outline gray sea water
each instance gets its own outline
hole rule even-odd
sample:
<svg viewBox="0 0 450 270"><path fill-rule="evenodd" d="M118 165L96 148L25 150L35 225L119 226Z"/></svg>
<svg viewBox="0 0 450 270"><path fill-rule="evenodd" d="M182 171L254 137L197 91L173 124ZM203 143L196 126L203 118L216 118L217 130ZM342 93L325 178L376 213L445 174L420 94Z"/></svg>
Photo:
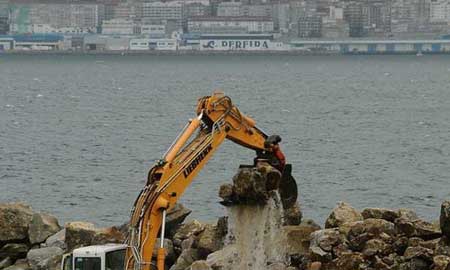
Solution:
<svg viewBox="0 0 450 270"><path fill-rule="evenodd" d="M300 56L14 56L0 55L0 202L25 201L36 209L54 214L63 222L75 220L92 221L99 225L114 225L127 221L132 203L145 182L146 175L154 160L159 159L184 125L194 114L197 98L209 94L216 88L223 89L245 113L255 118L258 125L267 132L280 134L283 138L282 146L290 163L294 166L293 176L297 179L304 216L322 222L338 201L346 201L361 209L365 207L414 208L424 219L437 219L441 201L450 197L450 56ZM193 210L192 217L205 221L212 221L226 212L218 203L217 192L220 184L229 182L239 165L252 162L255 153L226 141L188 189L181 202Z"/></svg>

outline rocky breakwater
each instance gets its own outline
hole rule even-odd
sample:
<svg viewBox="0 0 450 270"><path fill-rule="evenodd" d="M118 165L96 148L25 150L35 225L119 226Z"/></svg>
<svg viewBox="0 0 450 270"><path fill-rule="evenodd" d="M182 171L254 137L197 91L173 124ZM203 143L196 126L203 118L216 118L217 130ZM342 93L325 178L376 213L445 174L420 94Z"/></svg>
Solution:
<svg viewBox="0 0 450 270"><path fill-rule="evenodd" d="M167 249L166 270L224 270L231 269L254 270L363 270L450 270L450 200L441 205L440 220L432 223L420 219L412 210L402 209L367 208L360 211L345 203L340 203L333 209L322 228L312 220L302 218L299 203L284 207L276 190L280 180L280 173L269 166L260 166L256 168L241 168L229 183L219 188L219 195L227 207L228 215L211 224L203 223L194 219L184 221L191 211L177 204L167 216L167 237L164 241ZM29 270L58 269L62 254L82 246L109 243L123 243L128 229L126 225L106 228L97 228L92 224L84 222L68 222L62 227L54 216L35 212L28 206L20 203L0 204L0 269L13 270Z"/></svg>
<svg viewBox="0 0 450 270"><path fill-rule="evenodd" d="M0 205L0 269L9 270L33 270L60 269L60 263L63 254L69 252L78 247L100 244L113 243L123 243L126 235L127 229L126 225L103 228L97 228L91 223L78 221L68 222L62 227L54 216L44 213L34 212L30 206L22 203L5 203ZM186 217L191 211L185 208L181 205L177 205L167 216L167 224L168 228L172 229L182 223Z"/></svg>

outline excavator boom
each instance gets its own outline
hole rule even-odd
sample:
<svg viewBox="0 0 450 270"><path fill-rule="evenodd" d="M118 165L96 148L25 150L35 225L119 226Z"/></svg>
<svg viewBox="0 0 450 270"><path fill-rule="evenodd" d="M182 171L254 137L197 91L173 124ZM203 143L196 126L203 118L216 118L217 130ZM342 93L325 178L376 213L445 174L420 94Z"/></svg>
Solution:
<svg viewBox="0 0 450 270"><path fill-rule="evenodd" d="M156 267L152 261L152 253L159 233L161 230L160 239L164 239L166 212L172 208L198 173L225 139L229 139L245 147L253 149L260 155L268 152L265 142L268 137L264 132L257 128L253 119L244 115L232 104L231 99L216 91L212 96L206 96L199 99L197 107L197 117L189 121L189 122L168 150L162 159L157 161L155 165L150 169L147 182L136 200L132 210L130 221L130 230L127 242L128 246L125 261L125 270L164 270L164 241L160 241L160 247L157 254Z"/></svg>

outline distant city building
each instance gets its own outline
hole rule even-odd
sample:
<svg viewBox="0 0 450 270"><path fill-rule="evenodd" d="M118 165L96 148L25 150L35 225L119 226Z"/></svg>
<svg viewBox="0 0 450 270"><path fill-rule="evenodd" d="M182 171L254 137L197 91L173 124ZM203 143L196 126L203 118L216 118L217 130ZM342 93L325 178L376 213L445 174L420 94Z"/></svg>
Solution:
<svg viewBox="0 0 450 270"><path fill-rule="evenodd" d="M236 17L241 15L241 6L242 6L241 2L222 2L217 5L217 16L224 17L228 17L226 16L232 17Z"/></svg>
<svg viewBox="0 0 450 270"><path fill-rule="evenodd" d="M98 11L98 5L94 4L58 4L50 3L48 4L35 4L11 5L11 32L20 33L28 33L32 31L32 25L48 25L53 28L57 29L69 27L82 28L95 28L99 26Z"/></svg>
<svg viewBox="0 0 450 270"><path fill-rule="evenodd" d="M157 24L153 25L141 25L141 34L143 35L147 35L151 37L164 37L166 33L166 28L164 24Z"/></svg>
<svg viewBox="0 0 450 270"><path fill-rule="evenodd" d="M58 34L82 34L93 33L97 33L97 28L95 27L67 27L55 28L48 24L31 24L30 27L30 32L36 34L53 34L51 33Z"/></svg>
<svg viewBox="0 0 450 270"><path fill-rule="evenodd" d="M131 35L135 33L135 25L133 21L129 19L125 19L121 18L120 19L104 20L102 26L102 34L116 34L127 35Z"/></svg>
<svg viewBox="0 0 450 270"><path fill-rule="evenodd" d="M9 12L6 5L1 5L0 3L0 33L1 35L6 34L9 32Z"/></svg>
<svg viewBox="0 0 450 270"><path fill-rule="evenodd" d="M265 17L193 17L188 20L188 32L211 33L269 33L274 31L274 27L273 20L269 18Z"/></svg>
<svg viewBox="0 0 450 270"><path fill-rule="evenodd" d="M273 8L272 4L249 4L245 5L241 5L241 11L240 16L264 17L272 18L273 16Z"/></svg>
<svg viewBox="0 0 450 270"><path fill-rule="evenodd" d="M320 38L322 35L321 31L322 29L322 19L319 15L316 15L312 16L304 16L300 17L298 24L299 29L298 32L298 36L302 38Z"/></svg>
<svg viewBox="0 0 450 270"><path fill-rule="evenodd" d="M184 15L183 11L184 7L184 2L175 1L173 2L146 2L142 3L142 20L146 22L156 23L160 23L169 24L170 22L178 29L182 29L184 21Z"/></svg>
<svg viewBox="0 0 450 270"><path fill-rule="evenodd" d="M446 0L431 0L430 13L430 22L436 23L443 22L450 22L450 1Z"/></svg>

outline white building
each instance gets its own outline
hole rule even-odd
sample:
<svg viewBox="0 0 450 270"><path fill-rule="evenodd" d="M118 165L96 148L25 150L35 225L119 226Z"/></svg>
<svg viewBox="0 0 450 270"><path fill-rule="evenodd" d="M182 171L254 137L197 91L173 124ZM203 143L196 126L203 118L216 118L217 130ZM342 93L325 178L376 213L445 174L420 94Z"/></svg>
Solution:
<svg viewBox="0 0 450 270"><path fill-rule="evenodd" d="M274 31L274 24L272 19L265 17L196 17L188 19L188 28L189 32L212 33L269 33Z"/></svg>
<svg viewBox="0 0 450 270"><path fill-rule="evenodd" d="M230 16L235 17L240 16L241 12L241 2L222 2L217 5L217 16Z"/></svg>
<svg viewBox="0 0 450 270"><path fill-rule="evenodd" d="M79 34L96 33L97 31L96 27L65 27L55 28L48 24L33 24L29 26L32 33L41 34L50 34L54 33L63 34Z"/></svg>
<svg viewBox="0 0 450 270"><path fill-rule="evenodd" d="M183 13L184 3L182 2L175 1L171 2L146 2L142 3L142 20L146 22L163 23L169 21L173 21L180 28L182 27L183 19Z"/></svg>
<svg viewBox="0 0 450 270"><path fill-rule="evenodd" d="M164 24L160 24L150 25L144 24L146 25L141 25L141 34L153 36L152 35L160 36L164 36L166 32L166 29Z"/></svg>
<svg viewBox="0 0 450 270"><path fill-rule="evenodd" d="M448 0L433 0L431 1L430 10L430 22L445 22L450 23L450 1Z"/></svg>
<svg viewBox="0 0 450 270"><path fill-rule="evenodd" d="M168 51L172 51L177 50L178 46L177 40L175 39L147 39L143 38L145 39L131 39L130 42L129 49L132 50L155 50Z"/></svg>
<svg viewBox="0 0 450 270"><path fill-rule="evenodd" d="M133 21L128 19L114 19L110 20L107 20L103 21L102 28L102 34L113 34L130 35L134 34L134 29L135 25Z"/></svg>

